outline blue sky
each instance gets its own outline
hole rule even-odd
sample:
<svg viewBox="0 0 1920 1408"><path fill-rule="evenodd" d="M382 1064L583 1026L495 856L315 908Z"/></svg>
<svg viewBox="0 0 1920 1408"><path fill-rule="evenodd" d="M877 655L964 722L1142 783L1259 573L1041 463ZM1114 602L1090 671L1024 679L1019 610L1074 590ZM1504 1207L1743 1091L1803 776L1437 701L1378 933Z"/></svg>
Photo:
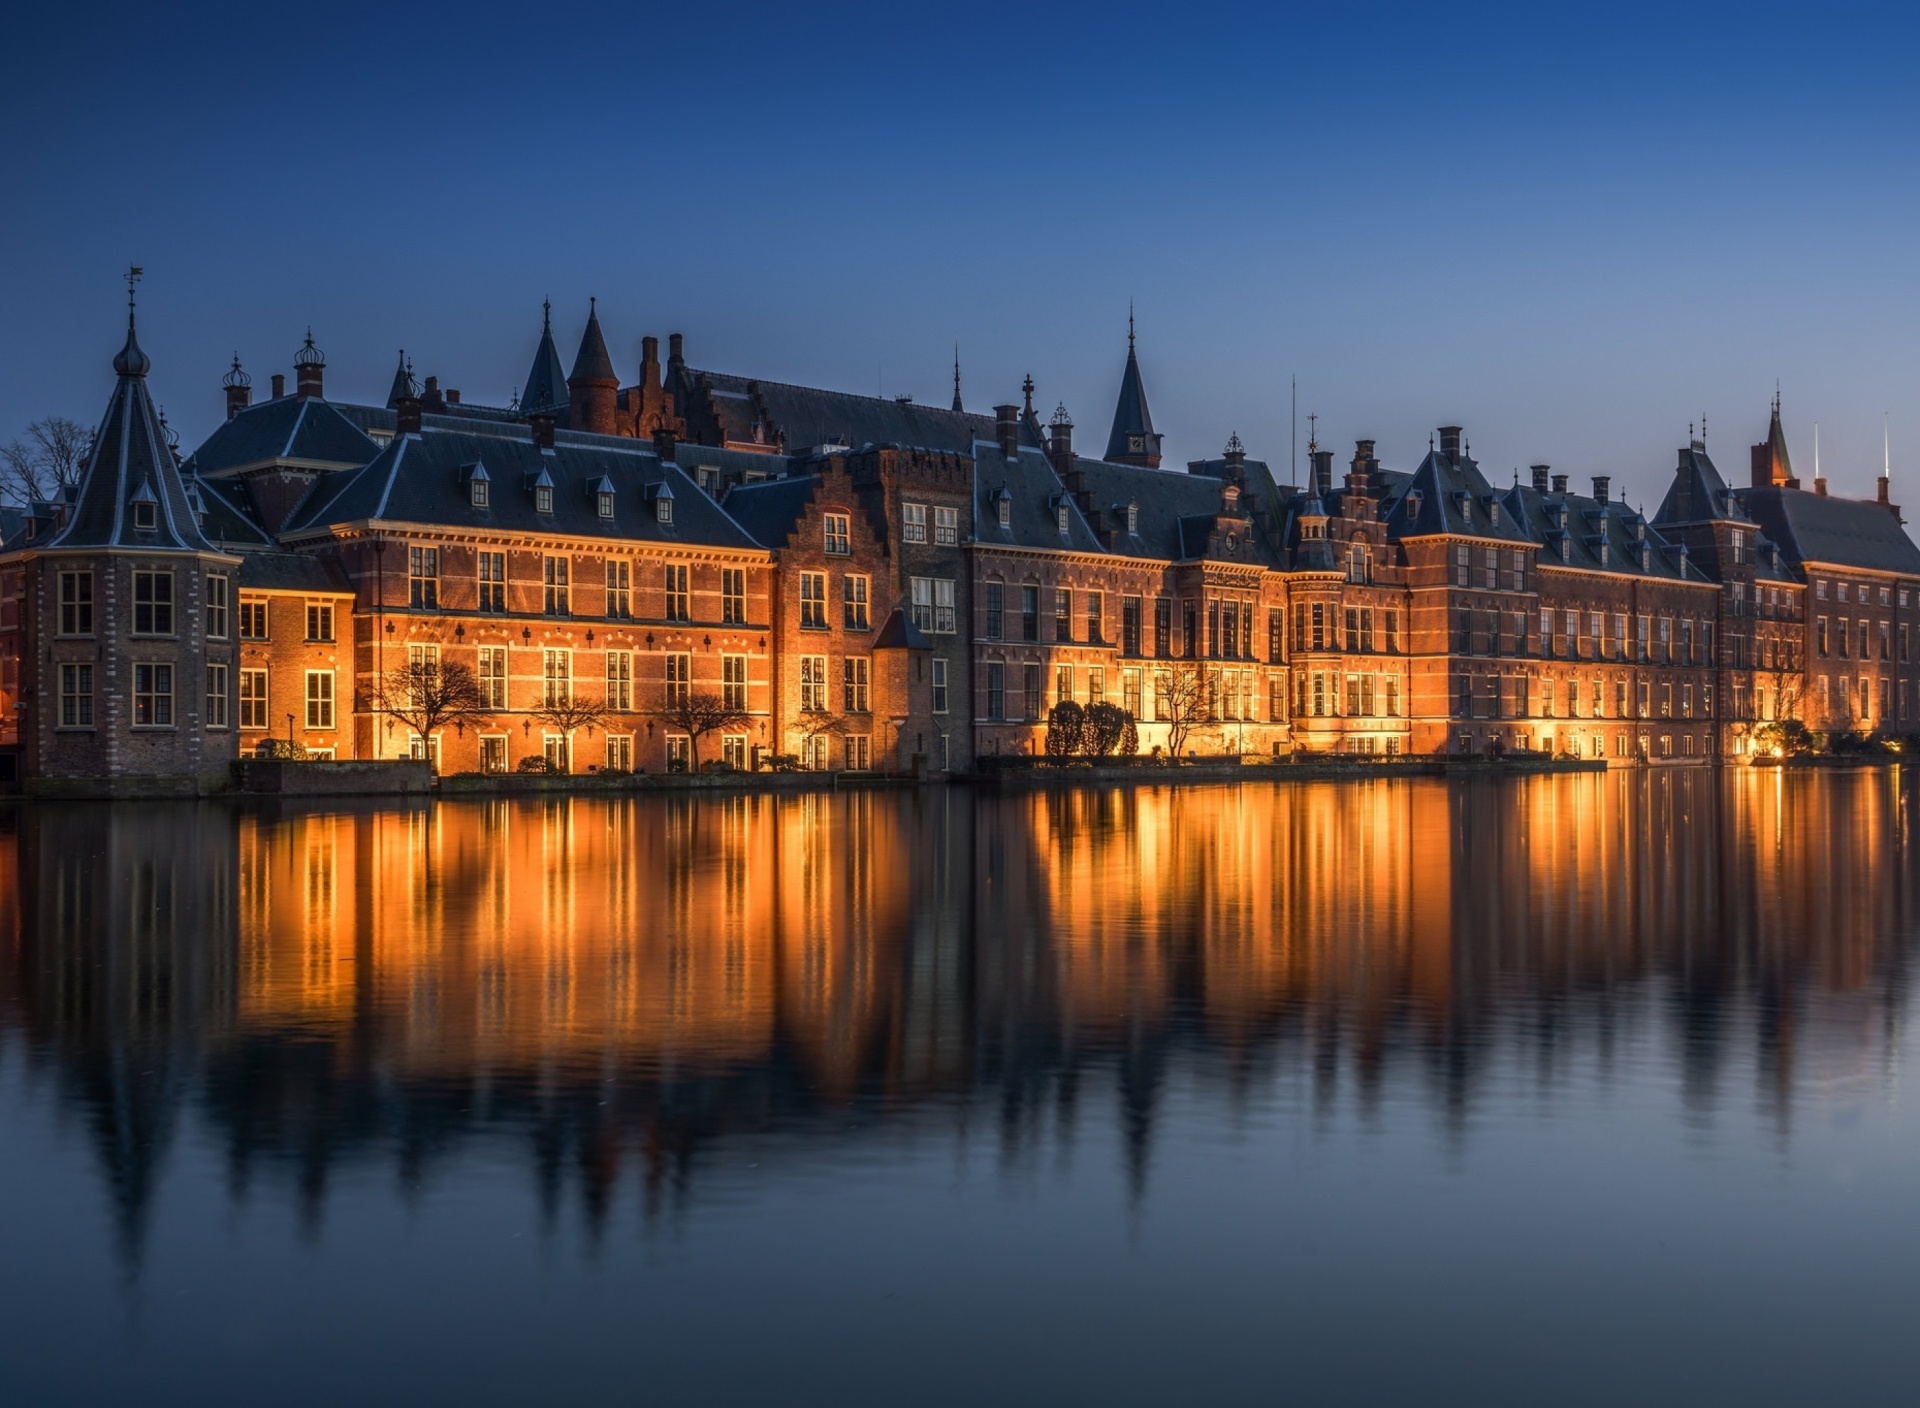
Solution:
<svg viewBox="0 0 1920 1408"><path fill-rule="evenodd" d="M0 69L0 441L43 413L94 420L108 392L128 263L145 266L142 326L156 393L191 445L220 415L219 377L236 349L262 389L313 326L336 396L381 398L398 349L471 399L504 402L525 372L548 294L568 362L593 294L624 377L632 377L642 334L683 331L696 366L945 402L956 340L971 406L1012 398L1030 371L1044 412L1064 400L1087 442L1104 443L1134 300L1150 397L1171 459L1216 453L1231 431L1279 468L1289 461L1289 378L1336 451L1373 436L1389 465L1411 467L1435 424L1458 421L1493 476L1542 460L1577 476L1606 471L1651 509L1689 424L1705 413L1721 468L1740 477L1779 379L1797 460L1810 462L1814 421L1837 492L1869 492L1890 412L1898 496L1920 505L1915 19L1902 9L1846 6L1087 6L361 7L38 7L13 19Z"/></svg>

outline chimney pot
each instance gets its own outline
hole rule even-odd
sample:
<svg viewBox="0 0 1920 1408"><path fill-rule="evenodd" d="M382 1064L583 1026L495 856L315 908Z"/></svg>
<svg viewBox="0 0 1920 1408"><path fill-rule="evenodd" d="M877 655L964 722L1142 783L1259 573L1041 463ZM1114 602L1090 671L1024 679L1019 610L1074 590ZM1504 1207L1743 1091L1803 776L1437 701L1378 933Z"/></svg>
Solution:
<svg viewBox="0 0 1920 1408"><path fill-rule="evenodd" d="M446 402L450 405L456 405L460 403L461 393L456 389L448 389L444 394Z"/></svg>
<svg viewBox="0 0 1920 1408"><path fill-rule="evenodd" d="M1593 491L1592 496L1599 504L1607 504L1609 497L1610 476L1604 475L1597 475L1592 478Z"/></svg>
<svg viewBox="0 0 1920 1408"><path fill-rule="evenodd" d="M1329 450L1316 450L1311 453L1310 460L1311 478L1313 490L1324 497L1332 491L1332 464L1333 452Z"/></svg>
<svg viewBox="0 0 1920 1408"><path fill-rule="evenodd" d="M1550 482L1550 466L1545 464L1531 465L1532 484L1535 491L1544 493L1548 491Z"/></svg>
<svg viewBox="0 0 1920 1408"><path fill-rule="evenodd" d="M555 426L555 418L549 414L537 414L530 417L529 423L536 446L543 448L552 448L554 444Z"/></svg>
<svg viewBox="0 0 1920 1408"><path fill-rule="evenodd" d="M396 434L402 436L421 433L421 402L417 397L405 396L395 402L396 420Z"/></svg>
<svg viewBox="0 0 1920 1408"><path fill-rule="evenodd" d="M677 362L683 359L683 337L681 333L676 332L669 335L669 347L670 359Z"/></svg>
<svg viewBox="0 0 1920 1408"><path fill-rule="evenodd" d="M1439 430L1441 452L1450 457L1458 457L1461 451L1462 427L1456 426L1441 426Z"/></svg>
<svg viewBox="0 0 1920 1408"><path fill-rule="evenodd" d="M676 438L674 430L670 425L663 423L653 431L653 443L656 454L663 464L675 462Z"/></svg>
<svg viewBox="0 0 1920 1408"><path fill-rule="evenodd" d="M283 373L274 373L271 377L271 387L272 399L281 399L285 393L285 377Z"/></svg>

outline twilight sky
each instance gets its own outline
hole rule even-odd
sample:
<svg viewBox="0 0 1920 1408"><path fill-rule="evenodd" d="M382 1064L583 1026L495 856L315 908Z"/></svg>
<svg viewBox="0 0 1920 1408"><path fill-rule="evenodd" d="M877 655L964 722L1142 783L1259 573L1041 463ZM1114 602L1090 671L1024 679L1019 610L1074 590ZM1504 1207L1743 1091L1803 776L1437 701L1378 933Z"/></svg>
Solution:
<svg viewBox="0 0 1920 1408"><path fill-rule="evenodd" d="M398 348L470 399L504 404L526 371L547 294L568 364L593 294L624 380L633 378L642 334L684 331L695 366L945 403L956 340L971 408L1010 398L1030 370L1044 414L1064 400L1089 445L1104 444L1134 299L1151 402L1171 461L1215 453L1233 430L1287 477L1290 376L1333 448L1375 436L1390 467L1412 468L1434 424L1458 421L1494 479L1538 460L1583 477L1605 471L1651 511L1687 429L1704 412L1721 469L1742 480L1778 377L1798 469L1810 475L1814 421L1835 491L1870 493L1890 412L1897 498L1919 506L1920 96L1912 68L1920 21L1897 7L1608 5L937 6L763 6L727 5L38 5L10 19L0 69L0 441L49 412L95 421L108 394L129 262L145 265L141 325L156 394L191 447L220 415L219 377L236 349L263 392L312 324L335 396L382 400Z"/></svg>

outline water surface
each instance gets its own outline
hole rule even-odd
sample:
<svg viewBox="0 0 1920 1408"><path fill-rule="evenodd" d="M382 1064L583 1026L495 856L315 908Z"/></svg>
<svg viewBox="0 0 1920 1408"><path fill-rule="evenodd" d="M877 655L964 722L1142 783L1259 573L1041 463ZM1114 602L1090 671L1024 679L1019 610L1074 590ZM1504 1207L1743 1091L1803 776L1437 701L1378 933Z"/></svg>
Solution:
<svg viewBox="0 0 1920 1408"><path fill-rule="evenodd" d="M1912 779L1894 771L1782 776L1730 771L1469 782L1422 780L992 796L966 792L449 803L421 809L45 806L0 813L0 1390L7 1404L665 1403L1912 1402L1920 1384L1920 1131L1907 1120L1907 975L1916 940Z"/></svg>

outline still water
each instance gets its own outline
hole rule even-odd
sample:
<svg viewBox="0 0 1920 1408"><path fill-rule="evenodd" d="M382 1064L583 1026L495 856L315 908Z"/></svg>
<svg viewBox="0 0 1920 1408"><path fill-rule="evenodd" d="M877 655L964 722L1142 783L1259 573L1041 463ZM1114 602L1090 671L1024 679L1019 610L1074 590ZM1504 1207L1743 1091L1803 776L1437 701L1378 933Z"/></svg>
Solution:
<svg viewBox="0 0 1920 1408"><path fill-rule="evenodd" d="M1765 775L1741 771L1470 782L1422 780L997 796L949 790L771 798L503 801L403 809L46 806L0 813L0 1400L7 1404L682 1403L1914 1402L1920 1394L1920 1127L1904 1080L1920 860L1910 834L1915 778L1896 772Z"/></svg>

